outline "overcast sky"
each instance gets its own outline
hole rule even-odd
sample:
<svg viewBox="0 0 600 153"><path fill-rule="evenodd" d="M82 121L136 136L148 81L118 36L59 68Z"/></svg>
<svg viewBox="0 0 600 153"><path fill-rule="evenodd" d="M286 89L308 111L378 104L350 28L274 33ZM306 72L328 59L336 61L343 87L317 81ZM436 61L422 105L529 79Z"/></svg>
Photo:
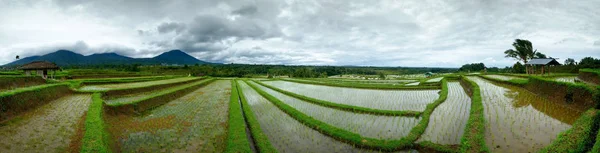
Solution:
<svg viewBox="0 0 600 153"><path fill-rule="evenodd" d="M43 0L36 1L22 0L0 0L0 65L14 61L17 54L23 57L46 54L61 49L68 49L86 55L97 53L113 52L130 57L152 57L169 50L180 49L199 59L212 62L259 64L397 66L459 67L466 63L483 62L488 66L504 67L513 64L516 60L504 58L503 51L510 49L514 39L529 39L537 50L561 61L568 58L580 59L587 56L600 57L600 0L455 0L450 1L434 0L265 0L202 0L198 1L170 0Z"/></svg>

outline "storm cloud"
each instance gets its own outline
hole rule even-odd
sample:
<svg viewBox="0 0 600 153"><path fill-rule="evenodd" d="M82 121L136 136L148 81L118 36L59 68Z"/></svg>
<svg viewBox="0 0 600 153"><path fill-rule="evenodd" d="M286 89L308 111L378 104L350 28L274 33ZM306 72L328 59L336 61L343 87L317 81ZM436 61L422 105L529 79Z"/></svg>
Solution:
<svg viewBox="0 0 600 153"><path fill-rule="evenodd" d="M172 49L180 49L199 59L214 62L260 64L362 65L385 66L416 66L457 67L465 63L482 62L489 66L510 66L516 61L504 57L503 51L510 48L514 39L527 39L533 42L534 48L552 57L564 59L569 58L580 59L587 56L600 58L600 15L600 0L574 1L561 0L555 1L536 0L532 1L501 0L495 1L477 1L393 0L371 1L353 0L341 1L301 0L203 0L195 1L139 0L117 1L93 0L74 0L22 1L0 0L0 49L0 65L13 61L16 55L24 56L40 55L60 49L69 49L85 55L96 53L114 52L133 57L151 57Z"/></svg>

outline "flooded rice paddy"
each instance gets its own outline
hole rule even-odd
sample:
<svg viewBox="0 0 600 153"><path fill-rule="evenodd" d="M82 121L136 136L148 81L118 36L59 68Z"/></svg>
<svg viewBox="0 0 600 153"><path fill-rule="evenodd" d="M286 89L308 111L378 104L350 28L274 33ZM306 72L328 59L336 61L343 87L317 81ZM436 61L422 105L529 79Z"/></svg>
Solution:
<svg viewBox="0 0 600 153"><path fill-rule="evenodd" d="M438 90L380 90L360 89L335 87L316 85L306 84L284 81L266 81L264 83L284 90L303 95L314 98L342 104L385 110L405 110L422 111L427 107L425 106L439 98Z"/></svg>
<svg viewBox="0 0 600 153"><path fill-rule="evenodd" d="M434 143L446 145L453 145L460 144L460 140L464 132L469 115L471 103L471 98L467 95L462 87L459 82L448 82L448 96L445 102L441 104L435 109L431 115L428 126L426 130L423 134L418 141L430 141Z"/></svg>

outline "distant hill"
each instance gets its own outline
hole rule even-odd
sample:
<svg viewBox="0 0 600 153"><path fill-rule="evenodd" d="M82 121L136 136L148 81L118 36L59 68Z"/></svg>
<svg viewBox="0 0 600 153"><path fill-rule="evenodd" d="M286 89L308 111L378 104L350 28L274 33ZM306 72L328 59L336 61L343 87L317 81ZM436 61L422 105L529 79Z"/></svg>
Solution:
<svg viewBox="0 0 600 153"><path fill-rule="evenodd" d="M94 65L100 65L107 64L111 65L130 64L136 64L151 65L164 64L172 65L174 64L179 65L208 64L214 64L199 60L180 50L172 50L161 54L155 57L151 58L133 58L124 56L114 53L107 53L95 54L87 56L82 55L68 50L58 50L58 51L41 56L34 56L23 58L14 62L2 66L11 67L23 65L35 61L46 61L53 62L60 66Z"/></svg>

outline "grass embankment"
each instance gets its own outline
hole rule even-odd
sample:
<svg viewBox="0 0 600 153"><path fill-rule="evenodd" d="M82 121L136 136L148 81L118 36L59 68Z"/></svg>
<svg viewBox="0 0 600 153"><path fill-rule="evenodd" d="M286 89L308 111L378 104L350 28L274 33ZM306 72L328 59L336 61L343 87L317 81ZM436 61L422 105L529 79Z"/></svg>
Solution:
<svg viewBox="0 0 600 153"><path fill-rule="evenodd" d="M399 116L420 116L422 112L416 111L402 111L388 110L384 110L362 107L349 105L341 104L323 100L317 99L302 95L291 92L278 88L265 84L259 81L253 81L261 85L274 90L276 91L295 98L316 104L323 106L341 110L348 111L356 113L361 113L378 115Z"/></svg>
<svg viewBox="0 0 600 153"><path fill-rule="evenodd" d="M76 80L72 80L72 82L81 82L81 86L88 85L93 85L110 84L129 83L137 82L152 81L171 79L176 78L181 76L151 76L149 77L138 77L118 78L114 78L94 79L86 79Z"/></svg>
<svg viewBox="0 0 600 153"><path fill-rule="evenodd" d="M355 145L356 147L388 151L393 151L406 149L414 147L413 142L417 140L424 132L428 125L430 116L434 109L446 99L448 94L447 83L444 79L442 82L442 90L439 99L433 103L429 104L423 113L422 119L410 132L407 136L398 140L384 140L362 137L361 135L336 127L315 119L307 115L288 105L271 95L262 90L253 84L248 83L248 85L258 92L262 96L271 102L286 113L303 124L335 139Z"/></svg>
<svg viewBox="0 0 600 153"><path fill-rule="evenodd" d="M239 93L236 83L233 79L231 82L231 90L229 108L229 118L228 123L229 121L227 144L226 151L224 152L231 153L235 153L252 152L250 147L250 143L247 137L246 130L246 126L240 102Z"/></svg>
<svg viewBox="0 0 600 153"><path fill-rule="evenodd" d="M460 152L456 149L455 148L457 147L450 145L442 145L438 144L428 141L424 141L416 144L416 146L417 150L425 152L433 152L452 153L457 153Z"/></svg>
<svg viewBox="0 0 600 153"><path fill-rule="evenodd" d="M67 83L62 83L60 84L51 84L21 88L18 89L0 93L0 122L18 115L23 112L37 107L52 101L61 97L68 94L72 93Z"/></svg>
<svg viewBox="0 0 600 153"><path fill-rule="evenodd" d="M600 108L600 103L599 92L596 91L589 86L584 84L578 84L563 82L538 77L530 76L529 79L529 83L525 86L528 90L534 93L548 97L548 99L556 101L564 101L567 103L573 103L585 108L584 110L593 107Z"/></svg>
<svg viewBox="0 0 600 153"><path fill-rule="evenodd" d="M485 142L485 127L484 108L480 92L480 87L474 82L463 76L462 75L460 81L467 93L471 98L471 106L469 118L467 122L463 136L461 139L460 152L489 152Z"/></svg>
<svg viewBox="0 0 600 153"><path fill-rule="evenodd" d="M596 136L599 124L600 118L598 109L590 109L583 114L573 125L571 129L565 131L558 135L557 139L552 142L549 146L547 146L540 151L542 153L571 152L585 152L592 148L592 145L594 145L594 140ZM598 149L598 146L591 150Z"/></svg>
<svg viewBox="0 0 600 153"><path fill-rule="evenodd" d="M176 88L169 88L171 89L161 91L133 101L121 102L116 103L106 104L108 110L112 113L138 114L144 111L161 105L182 96L210 83L214 82L216 80L211 78L212 79L207 79L191 83L187 83ZM136 87L130 90L138 90ZM154 86L155 89L159 87ZM131 92L129 91L122 91L125 92Z"/></svg>
<svg viewBox="0 0 600 153"><path fill-rule="evenodd" d="M528 84L529 80L528 82L527 78L517 79L504 80L487 76L483 75L476 75L490 81L491 81L503 83L517 86L522 87L523 87Z"/></svg>
<svg viewBox="0 0 600 153"><path fill-rule="evenodd" d="M267 136L263 133L259 122L254 115L250 105L249 105L245 96L242 89L240 88L239 87L238 83L234 79L236 87L238 90L240 98L242 105L243 112L246 118L246 122L248 123L254 142L258 150L258 152L270 153L274 153L278 152L272 145L269 140Z"/></svg>
<svg viewBox="0 0 600 153"><path fill-rule="evenodd" d="M41 77L37 76L0 76L0 92L2 92L19 88L46 84L46 80Z"/></svg>
<svg viewBox="0 0 600 153"><path fill-rule="evenodd" d="M592 83L595 83L596 85L600 85L600 69L580 69L579 72L578 78L583 80L584 81Z"/></svg>
<svg viewBox="0 0 600 153"><path fill-rule="evenodd" d="M90 152L113 152L110 148L110 135L106 129L103 117L104 114L103 101L101 98L101 93L94 93L92 97L92 103L89 107L86 117L85 124L85 131L83 139L83 143L81 148L81 152L85 153Z"/></svg>
<svg viewBox="0 0 600 153"><path fill-rule="evenodd" d="M321 85L337 87L359 88L360 89L376 89L385 90L412 89L418 90L421 89L440 89L440 86L405 86L401 85L383 84L369 84L351 83L341 82L319 81L314 81L298 79L282 79L282 80L299 83L308 84Z"/></svg>

